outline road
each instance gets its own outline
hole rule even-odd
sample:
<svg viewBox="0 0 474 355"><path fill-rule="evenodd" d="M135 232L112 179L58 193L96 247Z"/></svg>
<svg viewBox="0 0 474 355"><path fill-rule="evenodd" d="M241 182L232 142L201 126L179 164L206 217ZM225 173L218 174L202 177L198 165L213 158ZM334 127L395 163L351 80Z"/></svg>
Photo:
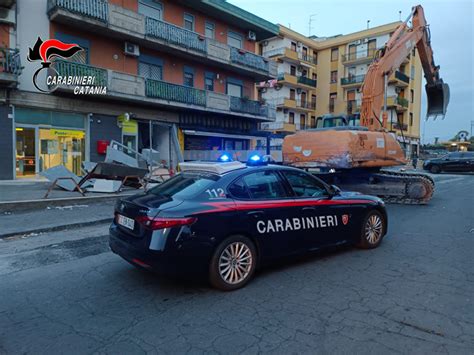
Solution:
<svg viewBox="0 0 474 355"><path fill-rule="evenodd" d="M169 353L246 353L269 352L278 354L299 353L384 353L439 353L470 354L474 353L474 215L473 211L474 175L436 175L437 191L429 206L389 206L389 233L379 249L367 251L349 248L323 253L262 270L247 288L230 293L217 292L201 282L171 280L138 271L108 250L105 225L14 239L0 240L0 354L104 353L112 354Z"/></svg>

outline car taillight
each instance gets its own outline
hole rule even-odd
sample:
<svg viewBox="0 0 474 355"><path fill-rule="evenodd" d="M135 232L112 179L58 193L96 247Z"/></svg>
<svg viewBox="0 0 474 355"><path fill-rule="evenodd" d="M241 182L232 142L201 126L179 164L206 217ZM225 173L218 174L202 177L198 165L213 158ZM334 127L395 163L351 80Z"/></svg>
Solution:
<svg viewBox="0 0 474 355"><path fill-rule="evenodd" d="M136 221L141 224L150 229L155 230L190 225L197 221L197 218L193 217L181 218L165 218L157 217L153 218L148 216L141 216L136 218Z"/></svg>

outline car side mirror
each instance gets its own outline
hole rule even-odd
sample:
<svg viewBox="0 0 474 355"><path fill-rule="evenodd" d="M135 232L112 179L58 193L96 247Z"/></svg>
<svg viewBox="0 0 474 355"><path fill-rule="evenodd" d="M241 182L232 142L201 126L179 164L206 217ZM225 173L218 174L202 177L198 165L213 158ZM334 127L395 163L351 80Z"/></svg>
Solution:
<svg viewBox="0 0 474 355"><path fill-rule="evenodd" d="M339 195L341 194L341 190L338 186L334 185L330 185L330 194L333 196Z"/></svg>

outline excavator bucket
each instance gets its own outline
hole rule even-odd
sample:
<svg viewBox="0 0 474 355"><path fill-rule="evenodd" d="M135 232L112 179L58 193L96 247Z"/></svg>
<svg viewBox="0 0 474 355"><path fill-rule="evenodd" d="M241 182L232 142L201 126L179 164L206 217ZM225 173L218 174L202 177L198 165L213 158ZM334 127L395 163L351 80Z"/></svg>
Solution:
<svg viewBox="0 0 474 355"><path fill-rule="evenodd" d="M446 113L450 95L449 92L449 86L441 80L435 84L431 85L427 83L425 87L427 95L427 119L431 117L435 119L439 117L439 118L444 119Z"/></svg>

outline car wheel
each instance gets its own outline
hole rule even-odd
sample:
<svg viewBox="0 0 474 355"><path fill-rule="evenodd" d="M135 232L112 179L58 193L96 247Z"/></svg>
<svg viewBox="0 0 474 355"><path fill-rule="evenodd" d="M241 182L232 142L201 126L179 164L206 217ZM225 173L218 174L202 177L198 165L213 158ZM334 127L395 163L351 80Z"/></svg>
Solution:
<svg viewBox="0 0 474 355"><path fill-rule="evenodd" d="M224 240L216 249L211 260L209 268L210 282L214 287L224 291L230 291L235 290L244 286L248 283L253 276L256 268L257 256L255 245L250 239L243 236L233 236Z"/></svg>
<svg viewBox="0 0 474 355"><path fill-rule="evenodd" d="M381 242L383 238L383 234L386 229L384 224L386 223L384 218L380 212L376 210L372 210L366 216L363 223L359 242L358 247L365 249L369 249L376 248Z"/></svg>
<svg viewBox="0 0 474 355"><path fill-rule="evenodd" d="M432 167L431 165L430 171L431 173L436 174L440 172L441 170L439 166L435 165L433 165Z"/></svg>

